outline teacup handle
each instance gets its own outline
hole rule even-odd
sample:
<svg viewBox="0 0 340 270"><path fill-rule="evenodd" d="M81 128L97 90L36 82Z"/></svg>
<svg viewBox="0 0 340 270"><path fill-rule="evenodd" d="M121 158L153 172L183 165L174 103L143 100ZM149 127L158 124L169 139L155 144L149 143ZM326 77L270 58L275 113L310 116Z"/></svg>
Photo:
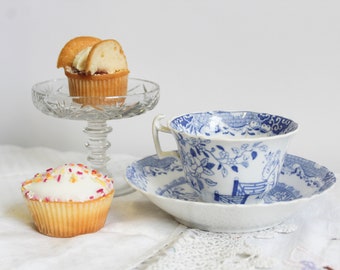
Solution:
<svg viewBox="0 0 340 270"><path fill-rule="evenodd" d="M171 156L175 157L179 157L179 155L177 151L162 151L160 144L158 133L161 132L167 133L171 134L170 128L161 124L161 120L165 118L165 116L163 115L159 115L155 117L152 124L152 131L153 139L156 151L157 154L159 158L162 158Z"/></svg>

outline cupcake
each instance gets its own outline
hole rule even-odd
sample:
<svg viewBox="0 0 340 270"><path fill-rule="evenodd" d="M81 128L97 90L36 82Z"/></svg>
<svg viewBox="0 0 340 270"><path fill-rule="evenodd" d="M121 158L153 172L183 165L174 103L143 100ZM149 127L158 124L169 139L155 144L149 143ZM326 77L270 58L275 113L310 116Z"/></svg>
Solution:
<svg viewBox="0 0 340 270"><path fill-rule="evenodd" d="M57 65L58 68L63 68L66 76L68 80L70 96L81 97L78 101L84 105L113 104L124 101L124 99L107 99L107 97L118 96L125 96L127 93L128 73L129 73L126 57L122 48L118 41L112 39L102 40L95 37L85 36L81 36L70 40L64 46L59 55Z"/></svg>
<svg viewBox="0 0 340 270"><path fill-rule="evenodd" d="M96 232L104 226L113 197L114 191L112 179L82 164L68 164L53 168L48 169L43 173L37 173L33 178L23 182L21 189L37 230L41 233L49 236L58 237L70 237L82 234Z"/></svg>

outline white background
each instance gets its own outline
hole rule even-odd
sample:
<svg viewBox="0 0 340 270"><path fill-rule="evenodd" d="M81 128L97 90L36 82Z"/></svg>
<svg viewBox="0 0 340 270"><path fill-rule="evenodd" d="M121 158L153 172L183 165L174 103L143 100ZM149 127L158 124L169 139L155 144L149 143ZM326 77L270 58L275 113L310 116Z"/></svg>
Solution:
<svg viewBox="0 0 340 270"><path fill-rule="evenodd" d="M87 138L82 131L86 122L58 119L44 115L33 106L31 99L31 86L37 82L64 76L63 71L56 68L57 57L64 44L70 39L79 35L92 35L103 39L110 38L117 39L123 47L128 60L131 77L138 77L158 82L161 88L161 99L155 109L143 115L129 119L110 121L113 131L109 138L112 144L109 153L127 153L141 157L155 153L151 135L151 121L160 112L170 117L187 112L217 109L226 110L254 110L283 115L293 119L300 124L300 130L289 147L289 152L316 161L334 171L340 172L340 156L339 124L340 106L340 2L325 0L264 0L258 1L174 0L170 1L144 0L107 0L103 1L83 0L35 0L25 1L13 0L1 2L0 17L1 40L0 45L0 87L1 91L0 122L0 143L24 146L45 146L61 150L86 151L83 145ZM171 137L164 135L163 144L164 149L176 147Z"/></svg>

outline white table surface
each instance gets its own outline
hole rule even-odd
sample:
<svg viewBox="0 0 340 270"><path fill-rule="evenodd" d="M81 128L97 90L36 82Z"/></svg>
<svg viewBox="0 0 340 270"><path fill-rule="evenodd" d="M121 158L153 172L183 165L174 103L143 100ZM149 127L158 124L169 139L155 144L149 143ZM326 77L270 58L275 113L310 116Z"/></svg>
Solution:
<svg viewBox="0 0 340 270"><path fill-rule="evenodd" d="M313 200L308 207L281 225L265 231L243 234L233 234L211 233L185 227L150 202L142 195L137 192L114 198L105 227L98 232L65 239L48 237L36 231L20 191L21 183L38 172L68 162L83 162L84 153L62 152L45 148L23 148L11 145L1 145L0 150L0 177L2 185L0 189L0 269L143 269L262 269L325 269L340 269L340 188L338 184L325 196L321 196L318 200ZM119 160L120 154L114 157ZM123 161L125 155L121 155Z"/></svg>

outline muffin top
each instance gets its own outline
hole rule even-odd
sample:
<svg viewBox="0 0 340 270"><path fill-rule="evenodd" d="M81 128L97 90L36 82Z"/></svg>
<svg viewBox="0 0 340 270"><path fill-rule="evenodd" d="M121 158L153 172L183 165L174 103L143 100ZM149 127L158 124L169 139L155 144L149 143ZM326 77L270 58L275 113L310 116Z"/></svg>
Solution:
<svg viewBox="0 0 340 270"><path fill-rule="evenodd" d="M38 173L32 178L22 183L22 193L27 199L48 202L82 202L97 199L113 192L113 179L103 175L95 170L89 168L85 165L81 164L76 164L70 163L54 168L47 169L44 173Z"/></svg>
<svg viewBox="0 0 340 270"><path fill-rule="evenodd" d="M75 38L74 38L67 42L62 49L58 57L57 66L59 68L63 67L66 72L89 76L107 74L114 74L122 71L126 72L128 69L126 57L120 43L114 39L102 40L98 38L90 36L80 36Z"/></svg>

